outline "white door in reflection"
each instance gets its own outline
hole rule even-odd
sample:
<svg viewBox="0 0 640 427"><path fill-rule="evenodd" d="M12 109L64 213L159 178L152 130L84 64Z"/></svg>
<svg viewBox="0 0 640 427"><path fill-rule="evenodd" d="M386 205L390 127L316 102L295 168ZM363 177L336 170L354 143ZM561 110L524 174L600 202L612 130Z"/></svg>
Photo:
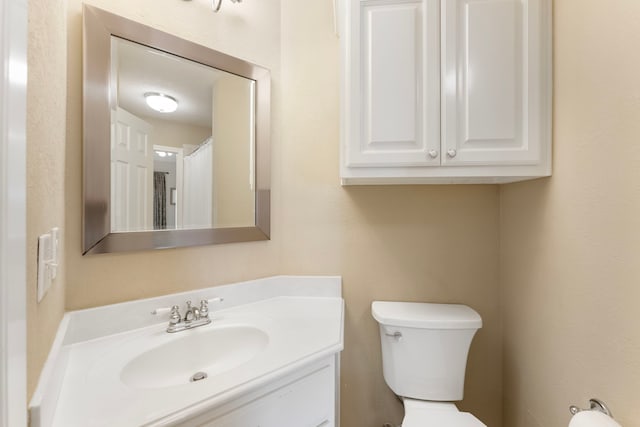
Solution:
<svg viewBox="0 0 640 427"><path fill-rule="evenodd" d="M153 187L153 151L148 138L152 128L148 123L119 107L111 113L111 207L111 229L115 232L136 231L152 229L153 211L151 204Z"/></svg>

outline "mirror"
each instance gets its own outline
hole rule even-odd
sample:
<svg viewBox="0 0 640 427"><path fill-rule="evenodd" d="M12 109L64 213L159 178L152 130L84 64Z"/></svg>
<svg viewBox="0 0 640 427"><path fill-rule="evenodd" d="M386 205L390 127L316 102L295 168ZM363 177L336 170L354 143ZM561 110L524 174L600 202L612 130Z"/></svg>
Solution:
<svg viewBox="0 0 640 427"><path fill-rule="evenodd" d="M261 240L268 240L270 231L269 136L270 73L263 68L90 6L84 5L84 45L83 136L84 140L83 235L83 253L103 253Z"/></svg>
<svg viewBox="0 0 640 427"><path fill-rule="evenodd" d="M240 227L255 226L254 150L255 140L254 81L137 43L111 36L111 70L110 93L116 107L111 112L111 232ZM174 189L174 200L171 204L171 189Z"/></svg>

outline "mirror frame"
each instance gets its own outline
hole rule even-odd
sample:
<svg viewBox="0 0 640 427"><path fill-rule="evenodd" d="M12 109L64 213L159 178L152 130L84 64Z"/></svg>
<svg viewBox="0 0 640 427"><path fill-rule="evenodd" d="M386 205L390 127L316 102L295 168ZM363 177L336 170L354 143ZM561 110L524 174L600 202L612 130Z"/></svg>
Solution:
<svg viewBox="0 0 640 427"><path fill-rule="evenodd" d="M90 254L173 248L191 246L266 240L270 240L270 70L211 49L89 5L83 5L83 250L83 255ZM255 189L255 226L249 227L172 230L111 233L110 208L111 193L110 164L110 109L115 100L110 98L111 35L135 42L255 81Z"/></svg>

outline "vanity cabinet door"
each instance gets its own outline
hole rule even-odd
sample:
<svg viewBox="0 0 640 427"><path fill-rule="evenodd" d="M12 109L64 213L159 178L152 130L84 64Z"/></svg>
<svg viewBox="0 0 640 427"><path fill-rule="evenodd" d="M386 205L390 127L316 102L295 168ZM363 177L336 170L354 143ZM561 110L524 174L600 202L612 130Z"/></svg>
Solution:
<svg viewBox="0 0 640 427"><path fill-rule="evenodd" d="M186 425L215 427L335 427L336 408L336 397L335 366L332 362L315 370L265 393L240 405L228 410L217 410L208 417L209 421L190 422Z"/></svg>
<svg viewBox="0 0 640 427"><path fill-rule="evenodd" d="M345 46L347 66L346 94L347 98L345 129L349 142L342 153L347 167L427 166L439 164L439 103L440 99L439 70L439 9L437 1L357 0L345 0L349 18L348 33L349 45Z"/></svg>

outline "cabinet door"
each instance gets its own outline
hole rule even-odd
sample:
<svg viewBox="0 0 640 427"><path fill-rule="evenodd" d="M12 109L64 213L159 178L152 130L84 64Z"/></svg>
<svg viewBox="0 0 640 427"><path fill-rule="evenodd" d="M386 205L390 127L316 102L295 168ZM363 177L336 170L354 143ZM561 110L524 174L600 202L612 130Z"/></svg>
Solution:
<svg viewBox="0 0 640 427"><path fill-rule="evenodd" d="M321 368L232 410L207 422L200 422L196 424L205 427L333 427L336 415L335 410L335 369L332 362Z"/></svg>
<svg viewBox="0 0 640 427"><path fill-rule="evenodd" d="M367 167L426 166L439 164L440 136L439 114L440 92L439 69L439 3L433 0L408 1L404 0L347 0L346 35L349 39L344 57L348 61L344 92L347 97L345 108L344 152L346 167Z"/></svg>
<svg viewBox="0 0 640 427"><path fill-rule="evenodd" d="M540 162L541 146L547 143L546 102L546 59L543 55L542 22L544 0L442 0L443 14L443 101L442 106L443 122L443 148L442 163L448 165L531 165Z"/></svg>

